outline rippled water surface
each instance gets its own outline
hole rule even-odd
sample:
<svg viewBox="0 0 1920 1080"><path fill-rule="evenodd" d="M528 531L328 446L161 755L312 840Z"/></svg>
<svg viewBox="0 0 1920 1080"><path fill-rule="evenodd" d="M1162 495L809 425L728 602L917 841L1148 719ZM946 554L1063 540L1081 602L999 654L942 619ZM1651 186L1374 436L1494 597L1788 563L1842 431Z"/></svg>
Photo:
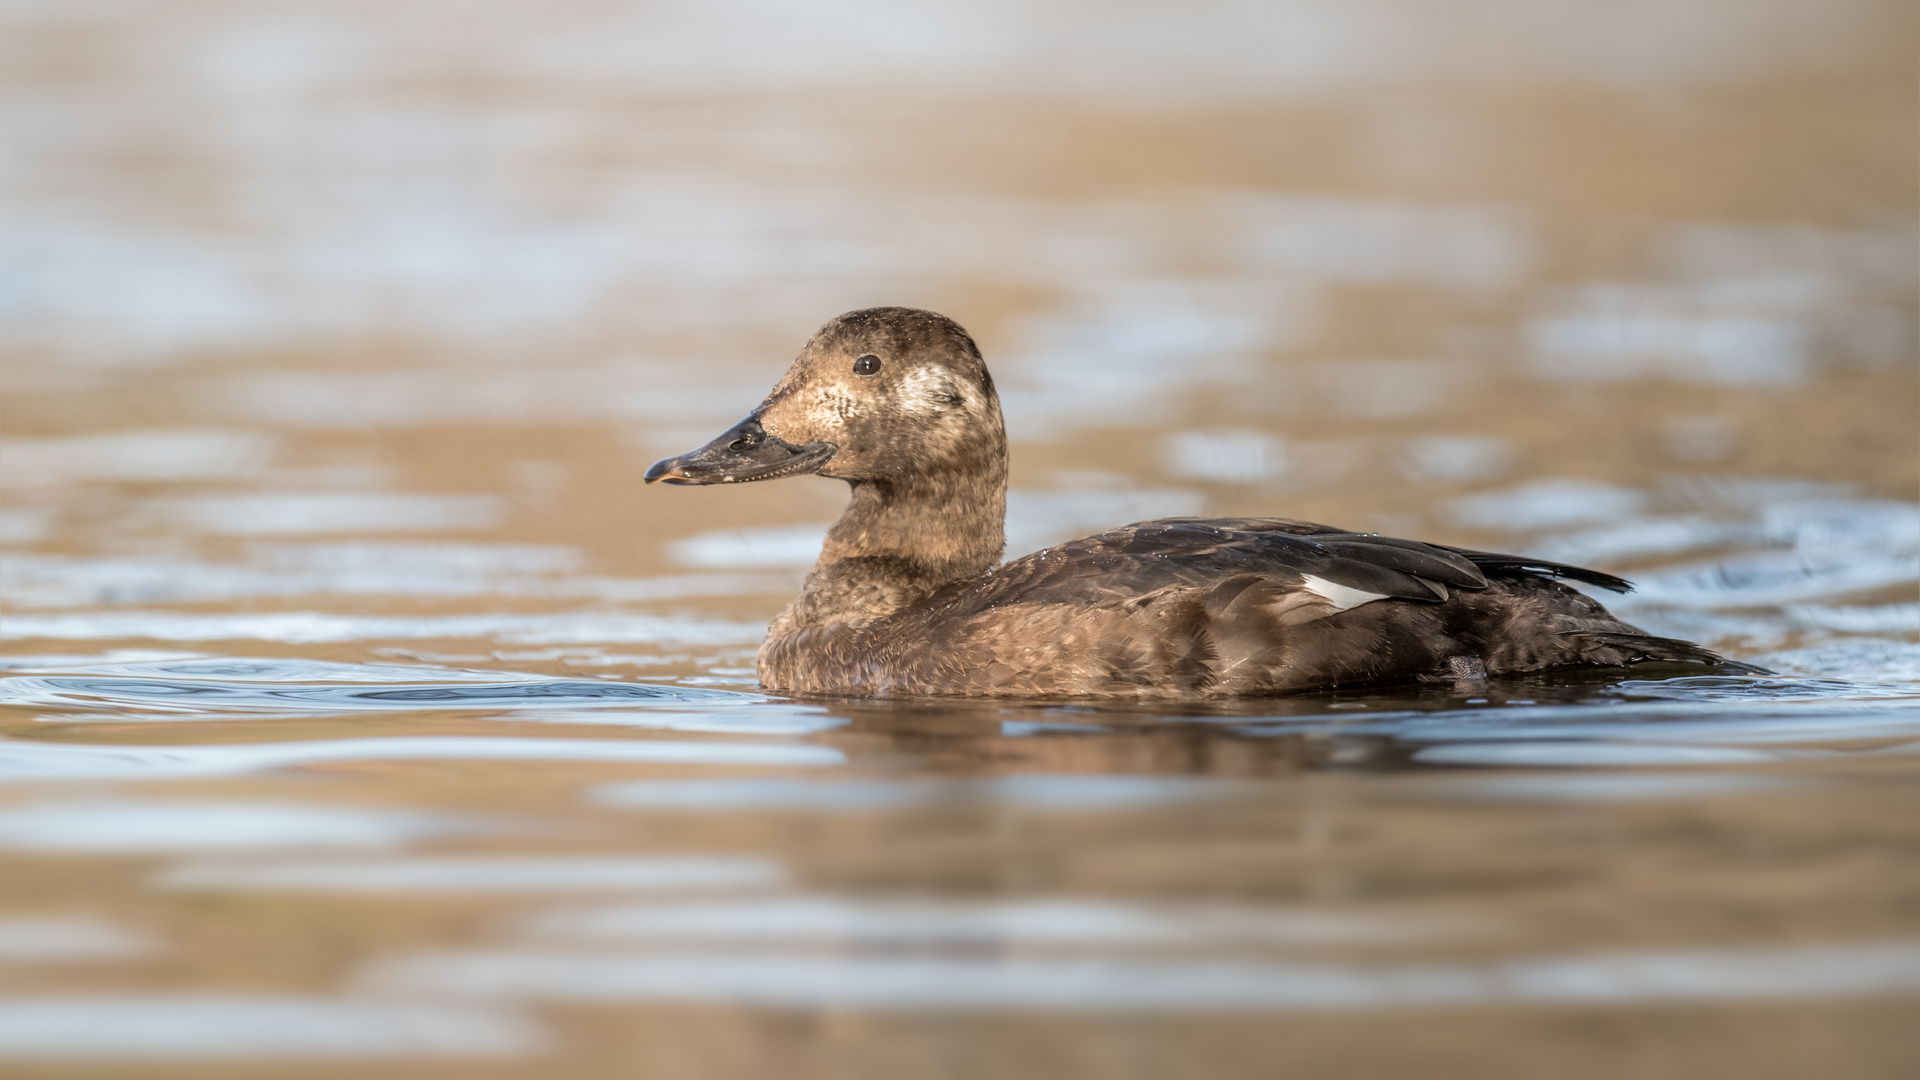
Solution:
<svg viewBox="0 0 1920 1080"><path fill-rule="evenodd" d="M1275 1077L1908 1077L1920 1071L1920 460L1913 11L1881 0L1680 0L1667 6L1404 2L1142 5L233 4L14 4L0 14L0 357L0 1075L19 1076ZM1593 565L1638 583L1610 606L1648 631L1694 639L1776 673L1748 677L1677 664L1200 705L798 701L757 692L752 655L846 497L820 478L720 489L643 488L647 463L705 442L753 407L815 326L842 310L898 302L946 311L978 336L1002 393L1013 448L1009 554L1156 515L1281 515Z"/></svg>

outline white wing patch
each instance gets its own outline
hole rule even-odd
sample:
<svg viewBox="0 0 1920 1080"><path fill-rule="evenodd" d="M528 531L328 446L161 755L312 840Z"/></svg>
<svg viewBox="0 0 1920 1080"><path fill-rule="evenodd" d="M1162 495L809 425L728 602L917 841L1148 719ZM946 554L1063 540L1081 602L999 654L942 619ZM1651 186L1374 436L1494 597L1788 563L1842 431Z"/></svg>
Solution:
<svg viewBox="0 0 1920 1080"><path fill-rule="evenodd" d="M1337 611L1345 611L1373 601L1390 598L1385 594L1373 593L1341 585L1314 575L1304 575L1303 588L1329 601Z"/></svg>

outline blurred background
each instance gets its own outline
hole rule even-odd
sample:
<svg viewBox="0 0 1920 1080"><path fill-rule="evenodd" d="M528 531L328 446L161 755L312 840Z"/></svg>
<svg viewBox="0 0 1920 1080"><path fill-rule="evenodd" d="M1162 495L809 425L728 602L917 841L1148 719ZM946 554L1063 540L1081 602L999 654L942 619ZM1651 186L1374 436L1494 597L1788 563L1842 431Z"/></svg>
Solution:
<svg viewBox="0 0 1920 1080"><path fill-rule="evenodd" d="M842 310L893 303L938 309L974 332L1000 385L1013 448L1009 555L1140 518L1197 513L1285 516L1596 565L1637 579L1623 617L1808 679L1786 697L1895 701L1920 682L1920 11L1899 0L1418 0L834 2L11 0L0 6L0 575L11 680L0 729L0 975L0 1060L61 1072L99 1030L133 1032L105 1057L136 1063L367 1058L418 1068L656 1069L661 1074L975 1075L983 1069L1168 1076L1187 1048L1215 1045L1214 1076L1354 1061L1533 1073L1456 1040L1463 1029L1546 1055L1555 1076L1696 1075L1674 1061L1889 1077L1916 1064L1885 1004L1811 1018L1718 1013L1691 1026L1484 1016L1418 1027L1395 1059L1363 1021L1299 1032L1285 1059L1219 990L1214 1018L1133 1029L1095 1019L873 1022L801 975L779 1011L641 1012L527 1014L431 1003L474 975L376 969L379 956L504 934L497 909L379 886L377 900L256 900L230 866L165 860L355 843L434 850L754 848L788 869L723 862L701 888L791 880L959 896L1062 888L1054 843L1110 856L1073 888L1248 898L1353 896L1357 877L1208 877L1175 854L1253 826L1193 811L1139 871L1100 830L1017 842L1023 795L995 788L919 830L847 819L812 842L741 806L687 825L577 795L628 775L686 779L632 746L679 746L687 731L772 738L676 759L713 770L839 764L909 774L1288 774L1337 759L1262 735L1152 731L1108 718L843 710L690 698L626 731L552 729L604 704L576 682L749 691L759 627L791 597L846 489L821 478L716 490L642 489L648 462L704 443L755 405L815 328ZM1912 829L1889 837L1862 823L1914 819L1869 784L1812 849L1855 851L1852 878L1799 865L1797 900L1746 879L1701 883L1702 913L1663 948L1739 940L1820 942L1841 895L1851 933L1913 933ZM1539 942L1627 949L1686 905L1556 877L1635 916L1542 916ZM1492 883L1553 879L1558 841L1534 837L1419 919L1520 918ZM499 689L465 713L379 713L326 687L469 681ZM1429 754L1461 767L1755 762L1613 745L1605 751ZM1407 856L1288 804L1261 817L1292 839L1345 835L1383 869ZM1485 854L1522 822L1478 814L1415 845ZM1614 855L1658 880L1686 830L1619 834ZM407 863L424 892L492 889L517 872ZM1769 802L1702 850L1786 850ZM1403 731L1340 750L1353 769L1407 766ZM608 864L519 880L641 880L651 865ZM360 870L282 869L331 898ZM1913 954L1877 952L1893 986L1920 986ZM1910 737L1902 712L1862 740L1875 753ZM465 742L391 750L362 745L398 734ZM481 827L494 809L545 821Z"/></svg>

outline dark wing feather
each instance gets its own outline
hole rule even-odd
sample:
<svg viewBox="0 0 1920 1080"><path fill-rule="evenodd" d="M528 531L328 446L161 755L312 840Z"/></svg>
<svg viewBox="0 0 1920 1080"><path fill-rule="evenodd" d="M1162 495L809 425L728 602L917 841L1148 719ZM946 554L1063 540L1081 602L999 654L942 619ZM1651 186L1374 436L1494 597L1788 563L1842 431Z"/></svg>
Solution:
<svg viewBox="0 0 1920 1080"><path fill-rule="evenodd" d="M1551 578L1564 578L1582 582L1620 593L1630 592L1633 587L1630 581L1608 573L1551 561L1512 555L1446 547L1445 550L1468 560L1486 574L1492 576L1510 576L1521 574Z"/></svg>
<svg viewBox="0 0 1920 1080"><path fill-rule="evenodd" d="M1539 577L1572 579L1620 593L1631 592L1632 584L1625 579L1600 571L1541 559L1438 545L1361 533L1370 545L1396 546L1420 552L1444 555L1469 563L1481 573L1502 576L1525 574ZM1168 519L1160 523L1191 522L1248 532L1282 532L1324 539L1357 535L1338 528L1290 519L1264 518L1234 518L1230 519Z"/></svg>
<svg viewBox="0 0 1920 1080"><path fill-rule="evenodd" d="M1211 587L1241 575L1254 575L1279 587L1303 588L1308 576L1379 596L1429 602L1447 599L1448 588L1481 589L1487 582L1473 560L1450 549L1278 519L1164 519L1136 524L1053 547L1006 564L947 599L946 611L954 615L1022 602L1086 604L1121 601L1172 586Z"/></svg>
<svg viewBox="0 0 1920 1080"><path fill-rule="evenodd" d="M1470 560L1444 549L1415 542L1364 534L1325 534L1311 538L1335 557L1355 563L1384 568L1462 588L1476 589L1485 587L1486 581L1482 571Z"/></svg>

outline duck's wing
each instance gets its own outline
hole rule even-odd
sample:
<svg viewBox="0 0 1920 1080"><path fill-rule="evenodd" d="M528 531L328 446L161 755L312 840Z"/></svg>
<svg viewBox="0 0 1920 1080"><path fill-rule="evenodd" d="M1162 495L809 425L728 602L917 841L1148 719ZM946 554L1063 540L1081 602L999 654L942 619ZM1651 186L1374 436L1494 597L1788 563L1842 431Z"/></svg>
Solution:
<svg viewBox="0 0 1920 1080"><path fill-rule="evenodd" d="M1258 584L1269 602L1292 593L1305 614L1327 615L1382 598L1432 602L1447 600L1451 589L1484 590L1490 577L1569 578L1624 592L1631 586L1613 575L1548 561L1427 544L1287 519L1253 518L1174 518L1141 522L1043 550L1005 564L946 600L946 612L956 615L1019 603L1062 603L1086 606L1122 602L1174 586L1236 591Z"/></svg>
<svg viewBox="0 0 1920 1080"><path fill-rule="evenodd" d="M872 649L901 653L902 685L981 694L1265 694L1313 688L1531 671L1564 664L1622 664L1649 657L1714 662L1714 655L1689 644L1650 637L1610 616L1598 602L1552 579L1565 577L1623 590L1620 578L1557 563L1432 545L1283 519L1166 519L1136 524L1036 552L916 604Z"/></svg>
<svg viewBox="0 0 1920 1080"><path fill-rule="evenodd" d="M1236 518L1232 519L1167 519L1143 525L1194 523L1257 532L1280 531L1317 538L1356 537L1363 541L1451 553L1468 560L1487 577L1512 577L1522 575L1544 578L1575 580L1619 593L1632 592L1632 582L1615 575L1582 567L1529 557L1381 537L1375 534L1357 534L1335 527L1287 519Z"/></svg>
<svg viewBox="0 0 1920 1080"><path fill-rule="evenodd" d="M1091 606L1121 602L1171 587L1215 588L1240 578L1242 587L1260 582L1267 591L1298 592L1300 601L1338 611L1384 597L1433 602L1447 599L1450 588L1485 588L1486 575L1464 554L1425 544L1330 529L1281 519L1166 519L1138 523L1043 550L1001 566L948 599L947 610L955 615L1020 603L1055 603Z"/></svg>
<svg viewBox="0 0 1920 1080"><path fill-rule="evenodd" d="M1449 547L1442 549L1468 559L1486 575L1493 578L1524 576L1554 579L1571 579L1619 593L1632 592L1633 584L1626 579L1604 572L1557 562L1520 556Z"/></svg>

